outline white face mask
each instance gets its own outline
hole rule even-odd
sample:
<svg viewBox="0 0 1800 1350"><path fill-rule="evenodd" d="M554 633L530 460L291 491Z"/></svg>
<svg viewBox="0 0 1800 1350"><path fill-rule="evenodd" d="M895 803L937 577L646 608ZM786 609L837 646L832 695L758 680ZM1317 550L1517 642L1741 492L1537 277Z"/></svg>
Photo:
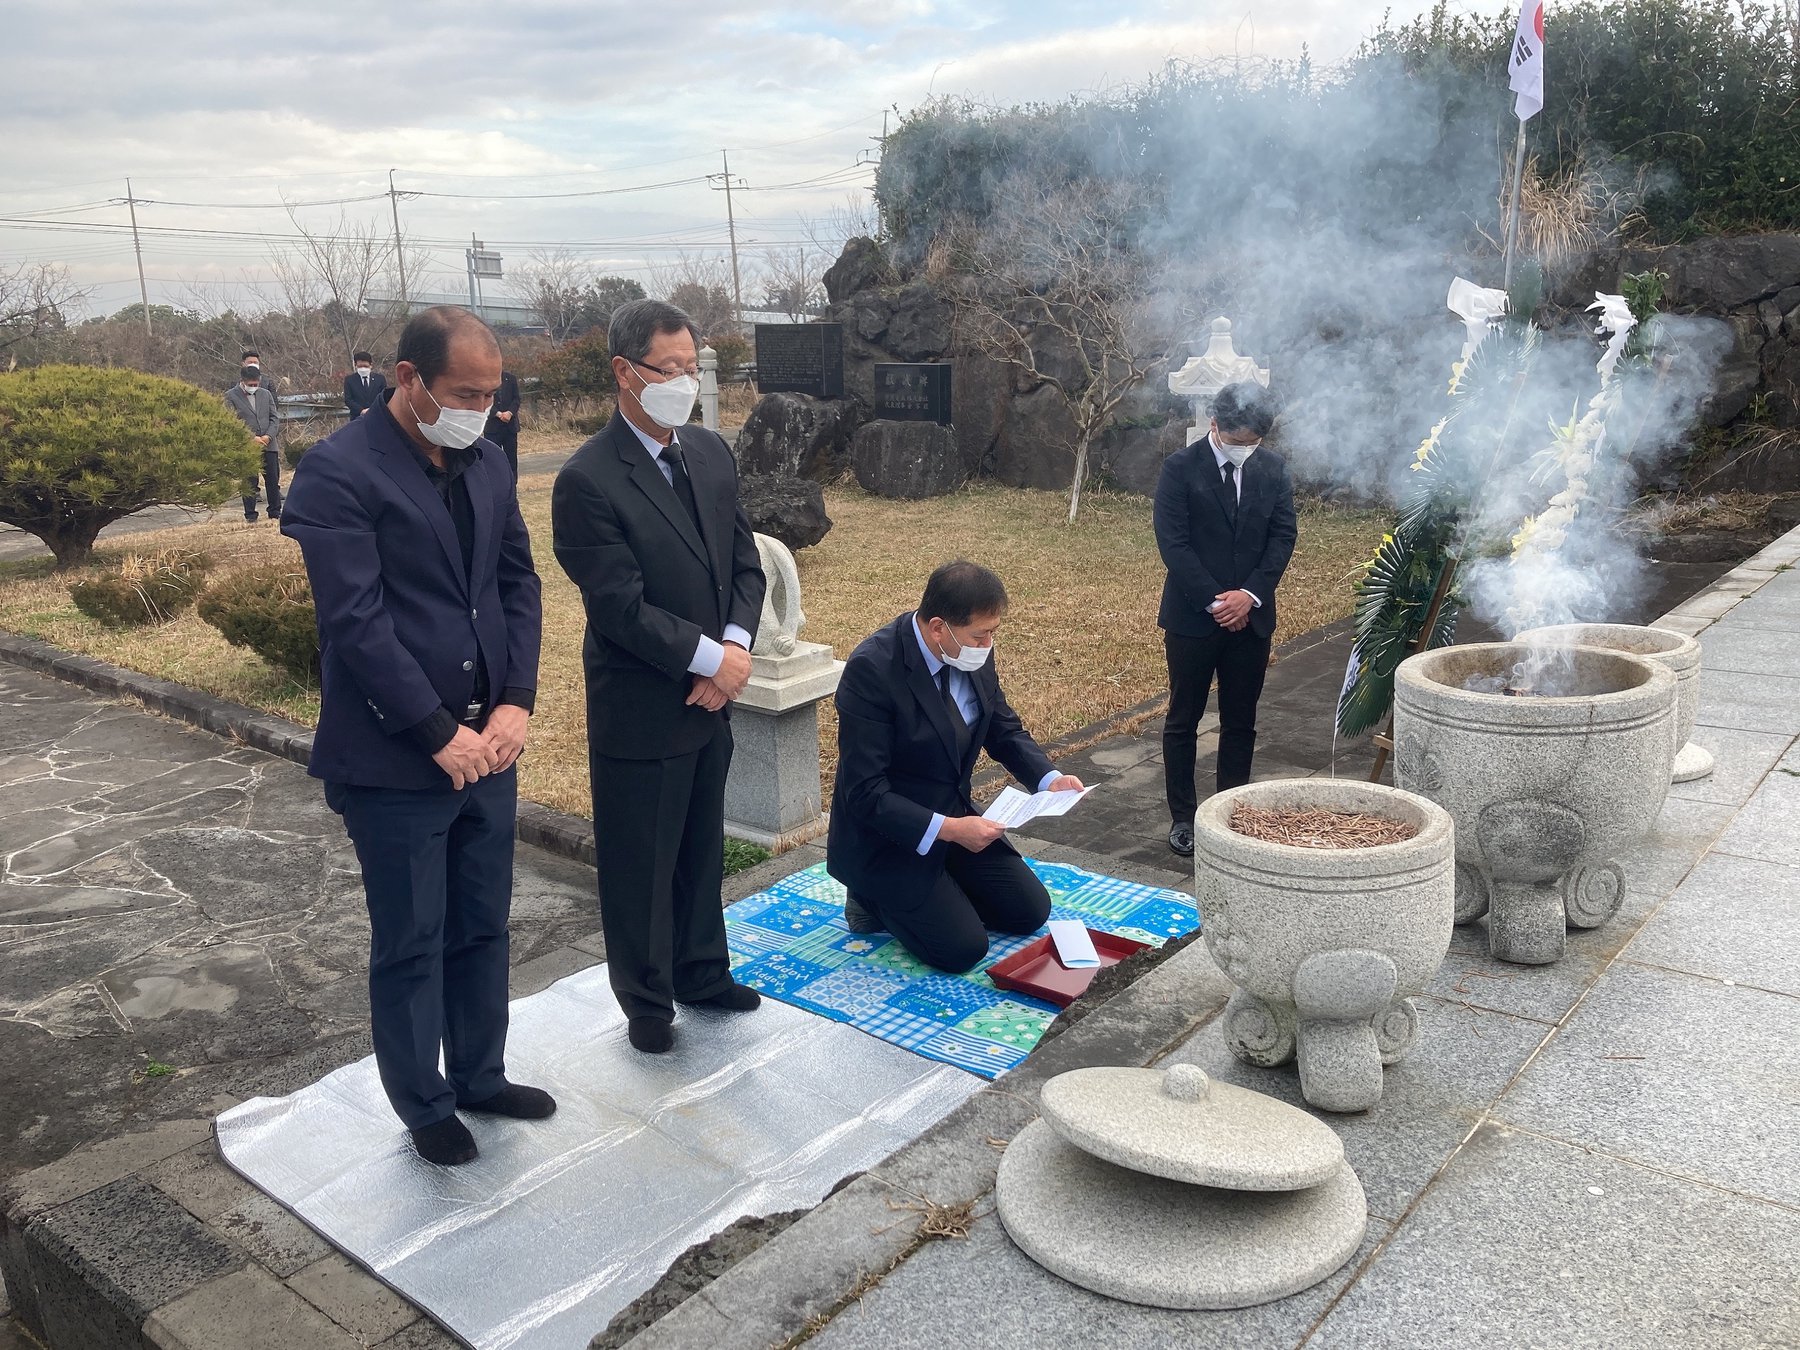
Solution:
<svg viewBox="0 0 1800 1350"><path fill-rule="evenodd" d="M1246 446L1232 446L1221 444L1219 448L1229 461L1236 467L1241 469L1246 462L1256 451L1260 447L1256 445Z"/></svg>
<svg viewBox="0 0 1800 1350"><path fill-rule="evenodd" d="M366 366L357 366L357 373L366 380L370 373L370 367Z"/></svg>
<svg viewBox="0 0 1800 1350"><path fill-rule="evenodd" d="M968 644L962 644L958 653L954 655L944 652L940 659L946 664L965 673L971 673L980 669L985 665L992 652L992 646L975 646ZM947 624L945 630L950 631Z"/></svg>
<svg viewBox="0 0 1800 1350"><path fill-rule="evenodd" d="M421 381L419 386L437 409L437 419L430 424L418 418L418 413L408 393L408 405L417 420L420 432L431 443L445 448L462 449L472 445L482 434L491 406L478 411L442 408Z"/></svg>
<svg viewBox="0 0 1800 1350"><path fill-rule="evenodd" d="M662 428L674 430L687 424L699 391L698 381L691 376L684 374L673 379L654 384L645 380L637 396L644 412Z"/></svg>

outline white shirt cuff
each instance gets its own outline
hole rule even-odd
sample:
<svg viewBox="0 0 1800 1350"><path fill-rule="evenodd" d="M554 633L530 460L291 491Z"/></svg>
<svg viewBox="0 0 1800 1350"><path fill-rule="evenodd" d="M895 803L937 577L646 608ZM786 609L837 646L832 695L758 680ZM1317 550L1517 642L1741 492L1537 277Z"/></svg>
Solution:
<svg viewBox="0 0 1800 1350"><path fill-rule="evenodd" d="M724 654L722 645L705 634L701 634L694 654L688 666L689 672L709 679L716 675L722 663Z"/></svg>
<svg viewBox="0 0 1800 1350"><path fill-rule="evenodd" d="M1245 594L1249 595L1252 600L1254 609L1262 607L1262 602L1259 597L1253 593L1246 590Z"/></svg>
<svg viewBox="0 0 1800 1350"><path fill-rule="evenodd" d="M753 640L748 632L736 624L727 624L724 629L722 641L735 643L748 651L752 646Z"/></svg>
<svg viewBox="0 0 1800 1350"><path fill-rule="evenodd" d="M946 818L941 814L934 814L926 832L916 850L920 856L925 856L937 840Z"/></svg>
<svg viewBox="0 0 1800 1350"><path fill-rule="evenodd" d="M1043 792L1048 790L1050 784L1062 775L1057 769L1053 768L1040 780L1037 789L1038 792Z"/></svg>

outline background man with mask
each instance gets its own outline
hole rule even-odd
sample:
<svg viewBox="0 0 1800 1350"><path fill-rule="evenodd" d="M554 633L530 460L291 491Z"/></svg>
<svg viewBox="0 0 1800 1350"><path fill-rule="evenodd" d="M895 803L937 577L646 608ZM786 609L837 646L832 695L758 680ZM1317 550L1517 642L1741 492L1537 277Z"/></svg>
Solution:
<svg viewBox="0 0 1800 1350"><path fill-rule="evenodd" d="M489 414L484 433L485 438L499 447L505 455L516 479L518 475L519 414L523 402L519 379L510 370L503 370L501 385Z"/></svg>
<svg viewBox="0 0 1800 1350"><path fill-rule="evenodd" d="M537 1120L556 1109L547 1092L507 1082L504 1063L508 994L508 934L517 793L515 770L535 698L541 623L540 588L507 462L479 434L500 376L499 349L488 327L466 310L445 306L425 311L408 322L399 340L395 387L383 403L314 446L297 471L281 528L302 547L314 597L321 647L321 711L309 765L357 849L371 922L370 989L374 1048L382 1084L422 1158L445 1166L474 1159L477 1145L456 1111Z"/></svg>
<svg viewBox="0 0 1800 1350"><path fill-rule="evenodd" d="M1157 623L1163 628L1171 694L1163 735L1166 796L1172 820L1168 844L1177 855L1191 856L1194 845L1197 730L1215 674L1218 678L1220 727L1215 789L1222 791L1249 782L1256 734L1256 710L1266 673L1276 621L1275 591L1295 548L1297 529L1292 483L1282 458L1257 448L1274 424L1274 409L1260 384L1245 382L1225 386L1215 397L1208 437L1167 457L1154 498L1154 529L1167 574Z"/></svg>
<svg viewBox="0 0 1800 1350"><path fill-rule="evenodd" d="M351 420L363 415L382 402L382 396L387 387L386 377L374 367L372 356L368 351L357 351L353 357L354 370L344 377L343 388L344 400Z"/></svg>
<svg viewBox="0 0 1800 1350"><path fill-rule="evenodd" d="M262 474L266 487L268 515L271 520L279 520L282 507L277 407L273 393L262 386L259 368L246 364L240 371L239 381L224 393L227 404L245 424L260 449L262 460ZM243 504L246 521L257 521L257 476L253 474L246 480Z"/></svg>
<svg viewBox="0 0 1800 1350"><path fill-rule="evenodd" d="M727 706L744 688L766 585L751 529L739 502L735 460L719 435L688 423L698 390L697 330L684 311L660 301L642 300L623 305L611 318L607 340L620 397L610 424L578 449L555 480L552 513L556 557L582 593L587 619L584 665L600 905L612 988L628 1018L629 1042L643 1053L670 1050L676 1003L745 1012L759 1006L758 994L732 981L722 914L724 789L732 752Z"/></svg>
<svg viewBox="0 0 1800 1350"><path fill-rule="evenodd" d="M1022 935L1042 926L1050 911L1049 893L995 824L982 818L972 799L971 772L983 748L1031 791L1081 788L1079 779L1058 772L1005 700L990 654L1009 600L996 573L960 559L937 568L928 581L918 607L862 642L846 663L835 699L839 717L839 760L830 818L827 870L848 888L846 918L853 932L889 931L918 958L940 969L960 973L976 966L988 951L988 929Z"/></svg>

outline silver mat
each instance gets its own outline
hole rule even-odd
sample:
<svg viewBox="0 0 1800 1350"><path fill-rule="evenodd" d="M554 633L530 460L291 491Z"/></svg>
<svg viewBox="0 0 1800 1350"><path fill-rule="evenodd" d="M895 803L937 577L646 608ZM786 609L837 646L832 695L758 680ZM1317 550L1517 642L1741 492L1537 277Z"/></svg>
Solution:
<svg viewBox="0 0 1800 1350"><path fill-rule="evenodd" d="M419 1160L382 1094L372 1057L346 1067L283 1099L252 1099L217 1118L217 1137L226 1162L477 1350L582 1350L616 1312L653 1284L678 1254L741 1216L812 1206L845 1174L869 1168L932 1125L984 1084L973 1074L931 1062L852 1028L772 1000L750 1015L681 1010L674 1052L648 1057L631 1049L602 964L512 1004L507 1076L552 1091L560 1107L551 1121L531 1123L465 1116L482 1152L476 1163L446 1170Z"/></svg>

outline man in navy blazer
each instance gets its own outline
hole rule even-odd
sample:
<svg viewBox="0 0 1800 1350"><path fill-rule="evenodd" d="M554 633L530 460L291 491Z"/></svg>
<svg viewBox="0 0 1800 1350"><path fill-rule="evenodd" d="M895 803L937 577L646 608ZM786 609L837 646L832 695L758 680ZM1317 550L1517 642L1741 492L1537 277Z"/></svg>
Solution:
<svg viewBox="0 0 1800 1350"><path fill-rule="evenodd" d="M854 932L888 931L922 961L945 971L967 972L988 953L988 929L1022 935L1043 926L1051 908L1048 892L1005 837L1003 827L984 819L972 800L972 768L983 749L1031 791L1082 787L1077 778L1059 773L1005 700L991 656L1008 600L1001 579L986 567L960 560L940 566L929 579L919 606L863 641L846 663L835 699L839 717L839 758L830 819L827 868L847 889L846 919Z"/></svg>
<svg viewBox="0 0 1800 1350"><path fill-rule="evenodd" d="M1249 782L1256 734L1256 710L1267 669L1276 622L1276 589L1294 550L1298 530L1291 479L1282 458L1257 447L1273 426L1275 412L1262 386L1247 382L1226 386L1215 396L1208 437L1167 457L1154 498L1154 531L1167 572L1158 621L1164 632L1171 696L1163 733L1166 797L1171 815L1170 848L1184 857L1193 854L1197 729L1215 673L1218 679L1220 728L1215 787L1220 791Z"/></svg>
<svg viewBox="0 0 1800 1350"><path fill-rule="evenodd" d="M517 793L515 768L535 699L541 625L540 589L508 462L478 436L500 378L500 351L488 326L465 310L445 305L413 317L400 337L394 389L385 401L313 447L295 475L281 526L302 548L314 598L321 648L321 712L308 767L345 823L361 864L371 925L370 991L374 1048L384 1090L422 1157L446 1165L470 1161L478 1151L457 1110L522 1118L546 1118L556 1107L547 1092L507 1082L504 1063L508 991L508 931Z"/></svg>
<svg viewBox="0 0 1800 1350"><path fill-rule="evenodd" d="M372 355L366 351L356 351L353 357L354 369L343 378L343 396L349 415L352 420L365 414L382 403L387 384L385 376L374 368Z"/></svg>

